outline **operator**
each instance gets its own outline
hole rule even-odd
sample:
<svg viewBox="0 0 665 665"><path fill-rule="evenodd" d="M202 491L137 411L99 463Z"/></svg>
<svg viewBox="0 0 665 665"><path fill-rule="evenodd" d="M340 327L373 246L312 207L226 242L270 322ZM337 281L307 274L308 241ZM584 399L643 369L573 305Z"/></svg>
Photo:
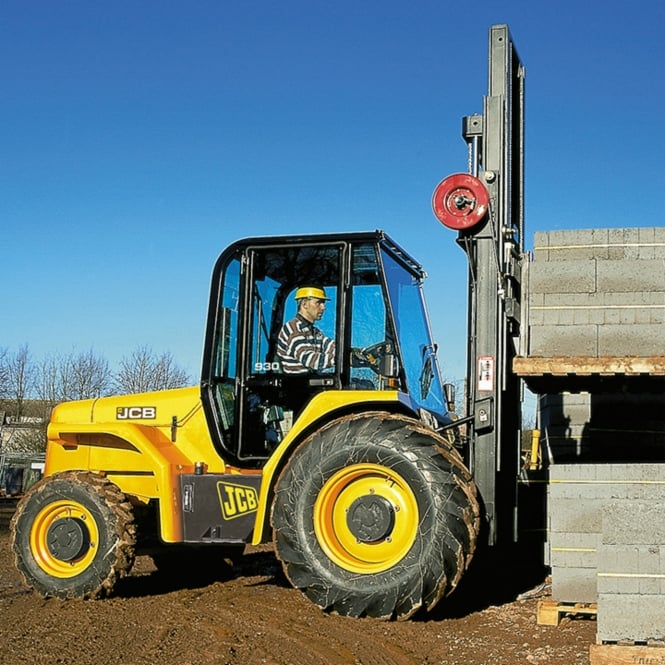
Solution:
<svg viewBox="0 0 665 665"><path fill-rule="evenodd" d="M289 374L302 374L319 371L333 367L335 359L335 341L327 337L313 324L322 318L328 298L322 286L301 286L296 290L295 297L297 304L297 315L283 326L278 337L277 348L277 354L282 365L282 370Z"/></svg>

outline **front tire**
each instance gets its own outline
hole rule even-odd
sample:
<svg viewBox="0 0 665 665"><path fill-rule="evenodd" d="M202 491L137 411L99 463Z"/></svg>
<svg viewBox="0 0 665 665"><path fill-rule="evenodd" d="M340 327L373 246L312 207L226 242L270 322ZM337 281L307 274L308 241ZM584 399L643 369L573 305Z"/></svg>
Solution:
<svg viewBox="0 0 665 665"><path fill-rule="evenodd" d="M416 420L398 415L375 413L340 418L315 433L298 448L277 481L272 516L276 551L291 582L321 608L343 615L406 619L424 605L428 610L454 589L472 558L480 522L475 486L458 453L442 438Z"/></svg>
<svg viewBox="0 0 665 665"><path fill-rule="evenodd" d="M11 523L11 543L16 565L28 585L44 597L71 598L97 598L111 594L118 579L128 573L133 564L136 533L132 506L117 486L101 476L87 472L64 472L45 478L31 488L29 492L19 503Z"/></svg>

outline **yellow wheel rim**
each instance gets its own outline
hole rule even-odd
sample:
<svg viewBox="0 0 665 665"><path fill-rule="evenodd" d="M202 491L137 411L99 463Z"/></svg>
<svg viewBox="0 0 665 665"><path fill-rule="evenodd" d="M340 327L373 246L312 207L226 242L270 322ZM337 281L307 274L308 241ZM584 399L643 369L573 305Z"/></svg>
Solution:
<svg viewBox="0 0 665 665"><path fill-rule="evenodd" d="M58 578L71 578L85 571L94 559L99 545L99 531L93 515L86 507L75 501L62 500L49 504L40 510L33 521L30 532L30 550L38 566L50 576Z"/></svg>
<svg viewBox="0 0 665 665"><path fill-rule="evenodd" d="M388 570L402 560L411 548L417 537L419 514L415 495L403 478L393 470L379 465L369 464L358 464L343 468L325 482L314 505L314 530L320 545L328 557L340 567L354 573L373 574Z"/></svg>

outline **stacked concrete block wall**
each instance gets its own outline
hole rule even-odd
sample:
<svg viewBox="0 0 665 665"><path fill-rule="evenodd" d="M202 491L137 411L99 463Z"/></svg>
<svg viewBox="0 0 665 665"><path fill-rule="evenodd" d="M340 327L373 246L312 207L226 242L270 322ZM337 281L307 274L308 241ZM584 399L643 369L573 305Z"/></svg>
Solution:
<svg viewBox="0 0 665 665"><path fill-rule="evenodd" d="M606 503L603 508L601 541L598 551L598 620L597 637L599 642L611 642L632 641L638 642L665 641L665 524L665 492L661 491L659 499L650 500L624 499Z"/></svg>
<svg viewBox="0 0 665 665"><path fill-rule="evenodd" d="M665 339L662 332L665 319L665 227L625 229L600 229L540 232L535 234L534 260L528 267L529 292L527 301L529 336L527 355L548 357L561 356L615 357L632 356L644 357L665 355Z"/></svg>
<svg viewBox="0 0 665 665"><path fill-rule="evenodd" d="M620 392L592 394L588 393L567 393L539 396L540 427L543 433L542 441L548 460L555 463L580 462L641 462L665 461L665 394L655 392L634 394L626 391Z"/></svg>
<svg viewBox="0 0 665 665"><path fill-rule="evenodd" d="M658 464L562 464L551 466L549 470L548 499L548 557L552 572L552 596L554 601L570 603L596 603L599 597L598 575L601 570L613 571L607 558L600 565L601 548L605 546L603 538L617 540L614 535L604 536L604 527L617 502L634 507L641 503L658 503L665 509L665 466ZM665 528L651 529L642 521L646 540L650 540L649 546L665 549ZM632 531L641 529L637 525ZM599 587L606 590L610 587Z"/></svg>
<svg viewBox="0 0 665 665"><path fill-rule="evenodd" d="M523 353L531 357L568 357L574 372L576 358L607 359L633 357L649 358L665 356L665 227L540 232L535 234L534 260L529 264L525 281L528 285L526 335L522 341ZM665 396L662 391L649 393L640 392L632 388L614 392L541 395L540 424L553 462L665 461Z"/></svg>

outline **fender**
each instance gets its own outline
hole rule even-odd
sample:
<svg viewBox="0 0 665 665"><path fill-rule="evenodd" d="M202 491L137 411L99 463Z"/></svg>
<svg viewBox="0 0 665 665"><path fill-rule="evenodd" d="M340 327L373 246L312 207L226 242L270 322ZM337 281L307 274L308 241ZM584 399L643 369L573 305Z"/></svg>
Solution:
<svg viewBox="0 0 665 665"><path fill-rule="evenodd" d="M396 407L413 414L418 412L408 395L397 391L333 391L321 392L314 397L300 415L289 432L275 450L263 468L259 497L259 503L252 541L253 546L266 542L268 529L270 525L270 513L274 486L278 476L293 451L302 441L307 430L315 423L322 420L324 424L334 419L335 412L370 411L379 408L394 410Z"/></svg>

